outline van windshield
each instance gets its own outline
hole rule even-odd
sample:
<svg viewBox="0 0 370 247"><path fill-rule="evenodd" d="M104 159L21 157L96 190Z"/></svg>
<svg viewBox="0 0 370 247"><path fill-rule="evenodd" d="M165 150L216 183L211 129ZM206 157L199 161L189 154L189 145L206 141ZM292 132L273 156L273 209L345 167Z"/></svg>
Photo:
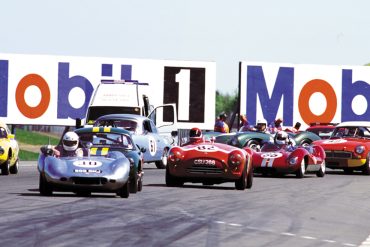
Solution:
<svg viewBox="0 0 370 247"><path fill-rule="evenodd" d="M113 114L133 114L140 115L140 108L138 107L124 107L104 106L90 106L88 110L87 119L86 118L86 123L91 124L93 124L96 119L104 115Z"/></svg>

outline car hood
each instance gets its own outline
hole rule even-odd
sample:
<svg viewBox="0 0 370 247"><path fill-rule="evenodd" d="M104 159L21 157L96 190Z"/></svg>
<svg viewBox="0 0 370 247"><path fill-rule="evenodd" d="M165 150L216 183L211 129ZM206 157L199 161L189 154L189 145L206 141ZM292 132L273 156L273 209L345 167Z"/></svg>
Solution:
<svg viewBox="0 0 370 247"><path fill-rule="evenodd" d="M315 141L314 144L322 146L325 150L339 150L343 151L348 150L346 151L352 150L357 146L362 145L370 147L370 140L361 138L340 138L336 139L327 139Z"/></svg>

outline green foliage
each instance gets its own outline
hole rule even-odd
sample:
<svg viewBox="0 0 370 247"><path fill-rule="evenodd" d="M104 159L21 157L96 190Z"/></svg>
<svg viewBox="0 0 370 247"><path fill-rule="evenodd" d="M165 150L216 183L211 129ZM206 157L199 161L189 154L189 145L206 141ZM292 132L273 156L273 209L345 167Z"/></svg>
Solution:
<svg viewBox="0 0 370 247"><path fill-rule="evenodd" d="M37 160L39 155L39 153L32 152L24 150L20 150L19 153L19 159L22 161L28 161Z"/></svg>
<svg viewBox="0 0 370 247"><path fill-rule="evenodd" d="M16 129L15 135L15 139L19 142L27 144L36 145L44 145L49 143L49 137L50 139L50 143L53 145L57 145L59 141L59 138L49 136L45 134L41 134L37 132L28 131L21 129Z"/></svg>
<svg viewBox="0 0 370 247"><path fill-rule="evenodd" d="M224 94L220 93L217 89L216 94L216 118L221 112L225 112L228 116L229 115L233 112L236 111L238 97L238 93L236 89L233 94L227 94L229 93Z"/></svg>

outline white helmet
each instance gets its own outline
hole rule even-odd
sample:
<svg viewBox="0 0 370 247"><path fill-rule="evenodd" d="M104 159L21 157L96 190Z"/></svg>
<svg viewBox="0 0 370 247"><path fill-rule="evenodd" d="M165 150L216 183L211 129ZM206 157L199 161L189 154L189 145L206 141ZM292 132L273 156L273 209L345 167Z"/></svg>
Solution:
<svg viewBox="0 0 370 247"><path fill-rule="evenodd" d="M64 150L69 151L75 151L77 149L79 142L79 137L75 132L71 132L71 131L64 134L62 142Z"/></svg>
<svg viewBox="0 0 370 247"><path fill-rule="evenodd" d="M287 133L284 131L280 131L276 134L275 139L275 143L279 145L288 144L288 138L289 138Z"/></svg>
<svg viewBox="0 0 370 247"><path fill-rule="evenodd" d="M267 120L265 119L261 119L257 120L257 125L260 124L265 124L267 127Z"/></svg>

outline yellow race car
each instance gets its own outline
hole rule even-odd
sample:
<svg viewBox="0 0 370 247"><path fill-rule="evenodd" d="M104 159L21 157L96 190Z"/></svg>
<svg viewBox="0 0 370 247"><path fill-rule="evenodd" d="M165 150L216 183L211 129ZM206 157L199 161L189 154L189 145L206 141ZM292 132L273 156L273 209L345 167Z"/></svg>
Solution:
<svg viewBox="0 0 370 247"><path fill-rule="evenodd" d="M19 147L17 142L15 139L15 135L11 133L9 129L6 124L0 121L0 162L1 174L4 175L8 175L9 173L13 174L17 174L18 173L19 165L19 161L18 157L19 151Z"/></svg>

